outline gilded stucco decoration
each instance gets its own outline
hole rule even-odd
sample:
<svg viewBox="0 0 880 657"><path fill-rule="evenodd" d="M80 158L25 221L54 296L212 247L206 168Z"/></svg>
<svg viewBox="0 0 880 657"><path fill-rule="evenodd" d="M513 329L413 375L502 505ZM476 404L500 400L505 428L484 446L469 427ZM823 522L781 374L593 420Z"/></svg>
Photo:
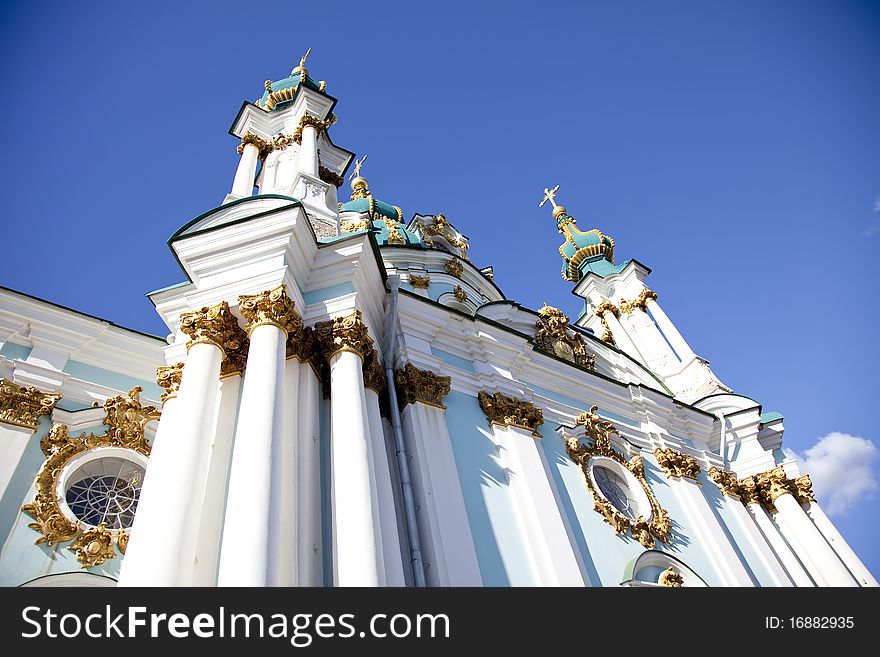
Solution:
<svg viewBox="0 0 880 657"><path fill-rule="evenodd" d="M449 393L451 386L451 377L438 375L430 371L419 369L411 363L406 363L403 369L396 370L395 375L399 406L401 410L408 404L419 402L442 409L446 409L441 400Z"/></svg>
<svg viewBox="0 0 880 657"><path fill-rule="evenodd" d="M319 169L319 178L326 183L334 185L337 188L341 187L344 183L344 178L334 171L320 164Z"/></svg>
<svg viewBox="0 0 880 657"><path fill-rule="evenodd" d="M427 289L430 283L430 277L427 275L421 275L409 273L408 280L413 287L421 289Z"/></svg>
<svg viewBox="0 0 880 657"><path fill-rule="evenodd" d="M600 339L610 345L614 345L615 341L609 324L605 316L606 313L612 313L615 317L619 317L620 312L618 308L608 300L604 300L594 308L594 314L599 318L604 330Z"/></svg>
<svg viewBox="0 0 880 657"><path fill-rule="evenodd" d="M57 493L59 475L70 460L79 454L98 447L118 447L132 450L149 457L150 446L145 437L145 426L151 421L159 418L160 412L153 406L142 406L139 396L142 389L138 386L130 390L127 396L121 395L104 401L106 433L99 435L84 433L75 437L68 436L68 426L56 423L39 445L46 458L35 479L36 497L20 509L34 520L27 526L42 535L34 543L50 545L73 541L68 548L75 553L83 568L97 565L114 556L112 549L113 541L124 552L128 539L126 530L110 530L102 525L95 527L83 527L79 521L72 521L61 510Z"/></svg>
<svg viewBox="0 0 880 657"><path fill-rule="evenodd" d="M646 548L653 549L657 540L667 544L672 540L671 522L668 512L661 507L646 480L644 470L644 462L641 455L635 455L629 461L612 446L612 436L619 437L619 433L612 423L603 419L596 414L597 406L592 406L589 412L581 414L575 422L585 427L587 436L592 442L591 447L574 437L569 437L567 441L567 451L570 457L581 469L588 489L594 499L594 508L610 524L617 534L625 534L627 531ZM641 485L648 498L652 512L650 521L641 516L633 520L619 511L601 495L590 474L590 459L600 456L612 459L628 470Z"/></svg>
<svg viewBox="0 0 880 657"><path fill-rule="evenodd" d="M271 143L254 134L249 132L242 137L241 142L237 148L237 153L242 154L246 145L253 145L258 151L258 155L260 159L265 159L273 149L273 147Z"/></svg>
<svg viewBox="0 0 880 657"><path fill-rule="evenodd" d="M286 333L297 333L303 331L302 319L295 309L295 304L288 294L285 286L281 284L275 288L252 295L242 295L238 297L239 309L246 322L245 330L250 334L255 328L265 325L275 326Z"/></svg>
<svg viewBox="0 0 880 657"><path fill-rule="evenodd" d="M463 266L461 262L455 259L451 259L446 261L445 266L446 272L451 275L457 278L461 278L463 270Z"/></svg>
<svg viewBox="0 0 880 657"><path fill-rule="evenodd" d="M552 354L574 364L591 370L595 369L595 354L587 351L585 341L582 335L573 331L569 332L569 318L565 313L558 309L545 304L538 312L539 318L536 323L535 343L538 348L545 352Z"/></svg>
<svg viewBox="0 0 880 657"><path fill-rule="evenodd" d="M467 238L453 227L442 213L438 213L432 217L419 217L417 221L422 238L427 245L434 246L435 238L439 238L447 243L451 247L458 250L458 256L465 260L469 259L467 253L469 246Z"/></svg>
<svg viewBox="0 0 880 657"><path fill-rule="evenodd" d="M456 285L453 290L454 295L459 302L464 303L466 302L468 297L466 293L461 286Z"/></svg>
<svg viewBox="0 0 880 657"><path fill-rule="evenodd" d="M653 453L659 464L667 476L679 478L688 478L697 481L701 470L699 465L693 457L679 452L670 448L657 447Z"/></svg>
<svg viewBox="0 0 880 657"><path fill-rule="evenodd" d="M767 471L739 479L732 473L713 466L709 471L709 477L717 484L724 494L741 500L744 504L759 503L769 512L776 512L775 501L780 495L789 494L793 495L800 504L807 504L815 501L810 475L806 474L794 479L787 478L785 471L781 465Z"/></svg>
<svg viewBox="0 0 880 657"><path fill-rule="evenodd" d="M179 362L169 366L161 366L157 368L156 379L156 384L165 389L161 396L161 400L163 404L169 399L175 397L178 393L184 367L184 363Z"/></svg>
<svg viewBox="0 0 880 657"><path fill-rule="evenodd" d="M664 587L675 588L680 588L684 586L684 578L674 567L670 566L661 572L658 578L658 583Z"/></svg>
<svg viewBox="0 0 880 657"><path fill-rule="evenodd" d="M375 349L371 349L367 353L364 360L362 372L363 372L364 387L373 390L383 399L387 386L385 371L378 357L378 353Z"/></svg>
<svg viewBox="0 0 880 657"><path fill-rule="evenodd" d="M316 323L315 328L316 334L324 359L329 361L333 355L341 351L350 351L356 353L364 358L369 351L373 349L373 342L368 333L366 325L362 322L362 311L356 310L348 315Z"/></svg>
<svg viewBox="0 0 880 657"><path fill-rule="evenodd" d="M657 293L645 287L640 293L637 298L632 301L621 299L619 305L620 313L627 314L632 312L637 309L646 310L648 301L657 299Z"/></svg>
<svg viewBox="0 0 880 657"><path fill-rule="evenodd" d="M298 144L302 144L302 137L303 129L308 126L315 128L317 134L319 135L336 122L336 115L332 113L329 119L323 120L315 116L308 113L304 113L299 122L292 136L293 141Z"/></svg>
<svg viewBox="0 0 880 657"><path fill-rule="evenodd" d="M543 411L530 402L507 396L499 392L491 393L481 390L478 394L479 404L491 425L512 426L530 431L539 438L538 428L543 422Z"/></svg>
<svg viewBox="0 0 880 657"><path fill-rule="evenodd" d="M3 377L0 381L0 422L35 430L38 428L40 416L50 415L55 406L62 396L60 393L48 393L40 391L37 387L19 385Z"/></svg>
<svg viewBox="0 0 880 657"><path fill-rule="evenodd" d="M199 310L183 313L180 317L180 330L190 337L188 348L195 344L202 343L212 344L223 350L224 358L221 365L221 377L243 372L246 364L248 340L246 332L240 327L227 302L223 301L211 307L204 307Z"/></svg>

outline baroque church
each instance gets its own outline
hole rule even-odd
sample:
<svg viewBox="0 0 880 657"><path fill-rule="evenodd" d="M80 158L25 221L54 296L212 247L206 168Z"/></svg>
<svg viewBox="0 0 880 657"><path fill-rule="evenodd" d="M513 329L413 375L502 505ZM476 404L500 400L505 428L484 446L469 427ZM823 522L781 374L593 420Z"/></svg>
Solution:
<svg viewBox="0 0 880 657"><path fill-rule="evenodd" d="M561 203L560 187L545 188L540 212L551 212L561 237L561 275L584 304L574 320L550 305L535 310L510 301L494 281L493 269L470 260L467 237L444 214L411 216L371 191L363 158L332 142L336 99L307 70L305 56L284 80L266 81L260 99L243 103L231 126L241 159L223 203L186 223L170 237L169 246L184 273L181 283L148 294L170 333L165 340L4 288L0 290L0 580L3 586L587 586L666 587L739 586L877 586L877 582L816 503L809 476L782 449L783 417L725 386L676 328L647 282L651 270L635 259L620 259L613 239L597 229L583 231Z"/></svg>

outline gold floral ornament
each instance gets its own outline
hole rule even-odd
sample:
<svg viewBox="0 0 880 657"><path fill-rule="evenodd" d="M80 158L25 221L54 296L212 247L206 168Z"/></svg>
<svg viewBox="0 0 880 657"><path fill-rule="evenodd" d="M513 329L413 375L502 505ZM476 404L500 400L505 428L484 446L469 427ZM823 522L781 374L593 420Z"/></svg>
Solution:
<svg viewBox="0 0 880 657"><path fill-rule="evenodd" d="M161 400L164 404L168 399L176 397L181 382L184 365L182 361L169 366L161 366L157 368L156 381L159 386L166 390L161 396Z"/></svg>
<svg viewBox="0 0 880 657"><path fill-rule="evenodd" d="M461 286L456 285L453 290L454 295L459 302L464 303L466 302L468 297L466 293Z"/></svg>
<svg viewBox="0 0 880 657"><path fill-rule="evenodd" d="M594 314L599 318L604 330L603 334L600 339L610 345L614 345L615 341L609 324L605 316L608 312L612 313L615 317L619 317L620 312L618 308L608 300L603 300L594 310Z"/></svg>
<svg viewBox="0 0 880 657"><path fill-rule="evenodd" d="M657 300L657 293L645 287L640 293L637 298L630 302L622 299L620 302L619 309L620 313L627 314L632 312L637 309L645 311L647 308L647 302L650 300Z"/></svg>
<svg viewBox="0 0 880 657"><path fill-rule="evenodd" d="M362 371L363 372L364 388L373 390L381 397L383 397L387 387L385 372L379 359L376 350L372 349L368 353L364 360Z"/></svg>
<svg viewBox="0 0 880 657"><path fill-rule="evenodd" d="M245 146L249 144L253 146L257 149L259 158L264 160L273 149L273 145L255 134L249 132L242 137L241 142L237 148L237 153L243 154Z"/></svg>
<svg viewBox="0 0 880 657"><path fill-rule="evenodd" d="M465 260L469 260L467 253L469 248L469 244L467 238L453 227L441 212L433 216L420 216L416 221L424 242L432 247L437 237L448 245L451 252L458 250L457 255Z"/></svg>
<svg viewBox="0 0 880 657"><path fill-rule="evenodd" d="M418 369L411 363L406 363L403 369L395 370L395 381L397 388L399 406L401 410L408 404L419 402L441 409L446 409L442 402L443 398L449 393L451 386L451 377L437 375L430 371Z"/></svg>
<svg viewBox="0 0 880 657"><path fill-rule="evenodd" d="M795 479L788 479L782 466L778 466L770 470L740 479L730 472L714 467L709 470L709 476L719 487L724 494L741 500L744 504L761 503L767 511L772 513L776 511L775 500L782 495L791 493L800 504L807 504L815 501L815 496L812 490L812 483L808 473Z"/></svg>
<svg viewBox="0 0 880 657"><path fill-rule="evenodd" d="M106 412L104 423L108 428L103 435L85 434L70 438L67 425L55 424L46 437L41 440L40 446L46 458L35 479L36 496L32 502L23 506L21 510L35 520L27 526L41 534L34 543L51 545L77 539L70 547L84 567L101 564L113 555L109 547L114 539L122 552L128 541L126 530L108 530L102 526L83 529L78 521L72 521L62 513L57 495L58 481L61 471L75 456L98 447L119 447L135 451L148 457L151 449L144 435L146 424L159 418L160 412L153 406L142 407L139 396L142 389L138 385L127 394L107 399L103 405Z"/></svg>
<svg viewBox="0 0 880 657"><path fill-rule="evenodd" d="M574 437L567 439L567 451L570 457L581 469L588 489L594 499L594 508L610 524L618 535L628 532L646 548L653 549L657 540L668 544L673 537L671 530L671 521L668 514L660 505L647 483L644 472L644 462L641 455L635 455L629 461L613 448L611 436L619 437L619 433L612 423L604 420L596 414L597 406L592 406L589 412L581 414L575 422L585 427L587 435L593 442L593 446L587 446ZM590 460L597 456L610 458L628 470L642 487L649 501L652 513L650 521L641 516L633 520L619 511L600 494L590 474Z"/></svg>
<svg viewBox="0 0 880 657"><path fill-rule="evenodd" d="M668 477L687 478L697 481L701 470L699 465L693 457L681 453L669 448L657 447L653 452L660 466Z"/></svg>
<svg viewBox="0 0 880 657"><path fill-rule="evenodd" d="M681 574L673 567L670 566L661 572L658 578L658 583L665 587L676 588L680 588L684 586L684 580Z"/></svg>
<svg viewBox="0 0 880 657"><path fill-rule="evenodd" d="M0 381L0 422L35 430L39 424L39 420L42 415L49 415L63 395L59 393L46 393L33 386L21 386L3 377Z"/></svg>
<svg viewBox="0 0 880 657"><path fill-rule="evenodd" d="M558 309L545 304L538 312L539 318L536 323L535 344L540 350L557 356L571 363L591 370L595 369L595 354L588 352L583 336L575 332L569 333L569 319L565 313Z"/></svg>
<svg viewBox="0 0 880 657"><path fill-rule="evenodd" d="M445 268L447 273L460 279L463 271L463 266L461 262L453 258L454 259L447 260L445 264Z"/></svg>
<svg viewBox="0 0 880 657"><path fill-rule="evenodd" d="M543 411L530 402L510 397L498 392L490 393L481 390L478 394L479 404L491 425L512 426L530 431L537 437L541 437L537 429L543 422Z"/></svg>
<svg viewBox="0 0 880 657"><path fill-rule="evenodd" d="M243 372L246 364L248 341L247 334L239 325L227 302L223 301L214 306L201 308L200 310L183 313L180 317L180 330L190 337L188 348L199 343L213 344L223 351L224 357L221 367L221 377Z"/></svg>
<svg viewBox="0 0 880 657"><path fill-rule="evenodd" d="M415 288L423 289L427 289L430 283L430 277L427 275L422 276L417 274L410 273L408 276L408 280L411 285Z"/></svg>

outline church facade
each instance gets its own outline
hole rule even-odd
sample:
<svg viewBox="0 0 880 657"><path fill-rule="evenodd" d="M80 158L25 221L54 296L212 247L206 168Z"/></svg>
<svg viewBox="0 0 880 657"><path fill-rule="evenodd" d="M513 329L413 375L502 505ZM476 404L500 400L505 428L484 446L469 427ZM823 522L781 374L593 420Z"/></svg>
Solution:
<svg viewBox="0 0 880 657"><path fill-rule="evenodd" d="M164 340L3 288L0 295L0 586L874 586L878 583L821 510L807 475L782 451L783 417L725 386L677 330L646 281L651 271L635 259L615 262L615 242L598 229L583 231L558 199L559 187L544 189L543 211L551 211L560 234L562 275L584 304L574 321L551 305L532 310L509 300L494 282L493 270L470 261L467 237L442 214L412 216L374 195L364 174L365 160L331 141L336 99L308 74L305 56L286 79L266 82L261 99L243 104L232 125L241 159L223 203L182 226L168 242L186 280L148 295L170 332Z"/></svg>

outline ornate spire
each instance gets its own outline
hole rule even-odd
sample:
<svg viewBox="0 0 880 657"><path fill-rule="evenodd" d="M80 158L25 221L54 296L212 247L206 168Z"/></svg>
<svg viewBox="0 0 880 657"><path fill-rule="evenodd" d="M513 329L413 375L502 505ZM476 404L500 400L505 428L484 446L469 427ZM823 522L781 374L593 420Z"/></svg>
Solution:
<svg viewBox="0 0 880 657"><path fill-rule="evenodd" d="M356 157L353 173L348 177L351 182L352 191L351 200L355 200L361 198L366 198L370 193L368 187L368 183L366 179L360 175L360 171L368 155L364 155L359 161Z"/></svg>
<svg viewBox="0 0 880 657"><path fill-rule="evenodd" d="M291 76L298 74L300 74L303 79L308 75L308 71L305 67L306 60L311 52L311 48L309 47L304 55L301 57L299 65L294 68L291 72Z"/></svg>

